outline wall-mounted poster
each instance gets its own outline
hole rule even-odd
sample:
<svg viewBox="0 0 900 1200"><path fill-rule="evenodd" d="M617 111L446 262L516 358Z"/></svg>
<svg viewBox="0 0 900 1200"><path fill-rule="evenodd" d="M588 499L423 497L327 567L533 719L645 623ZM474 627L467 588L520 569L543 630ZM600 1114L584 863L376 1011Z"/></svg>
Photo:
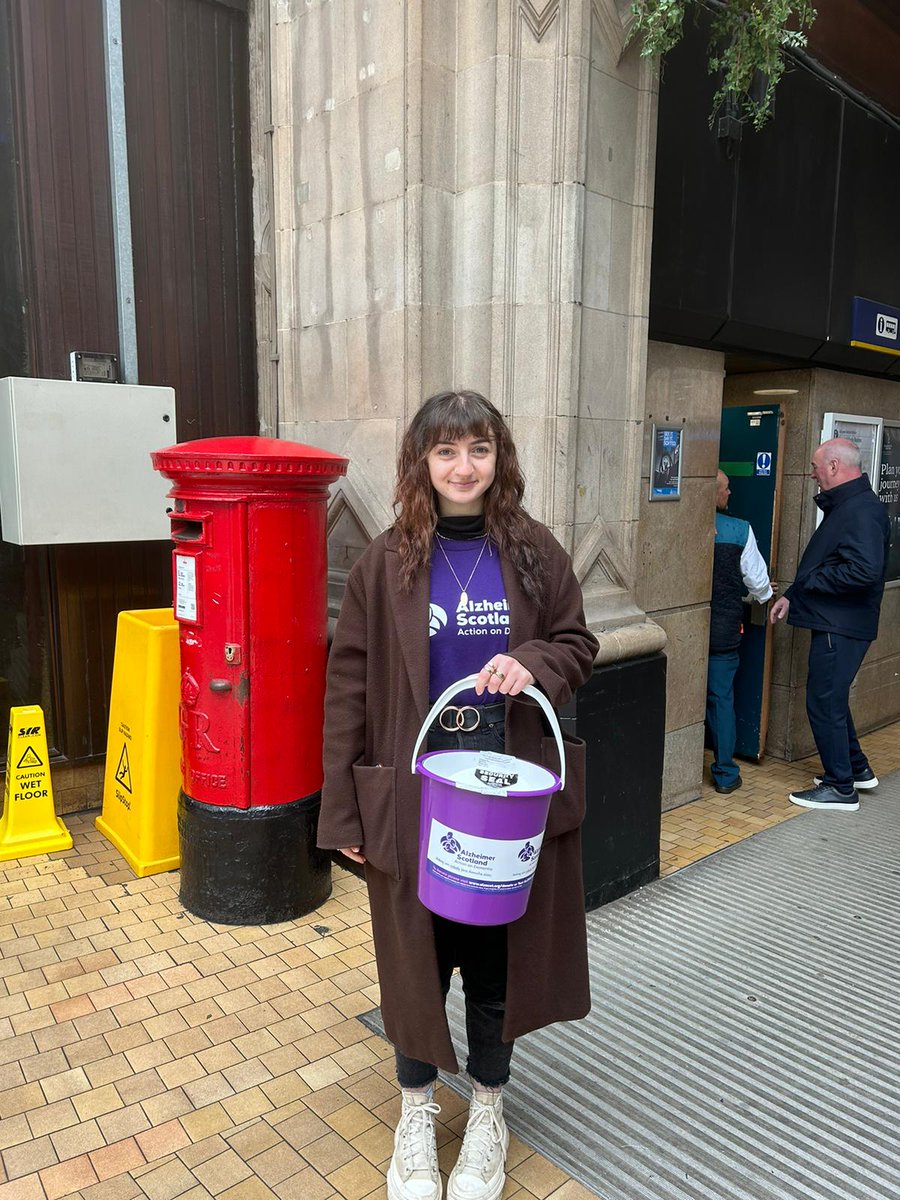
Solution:
<svg viewBox="0 0 900 1200"><path fill-rule="evenodd" d="M652 429L650 473L650 501L673 500L680 500L684 426L661 426L654 424Z"/></svg>
<svg viewBox="0 0 900 1200"><path fill-rule="evenodd" d="M886 581L900 580L900 425L885 423L883 427L880 468L877 489L880 500L886 507L891 526L891 540Z"/></svg>
<svg viewBox="0 0 900 1200"><path fill-rule="evenodd" d="M835 438L841 438L851 441L859 448L862 461L862 470L866 472L873 489L877 489L879 476L881 431L883 422L881 418L838 413L825 413L823 421L822 442Z"/></svg>

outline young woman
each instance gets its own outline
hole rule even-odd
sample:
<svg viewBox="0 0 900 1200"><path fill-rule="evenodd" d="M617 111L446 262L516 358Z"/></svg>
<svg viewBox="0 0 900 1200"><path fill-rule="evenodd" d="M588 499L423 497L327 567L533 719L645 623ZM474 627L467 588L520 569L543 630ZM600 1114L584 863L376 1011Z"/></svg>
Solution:
<svg viewBox="0 0 900 1200"><path fill-rule="evenodd" d="M501 1103L515 1038L555 1021L581 1018L590 1007L578 829L584 814L583 743L568 739L566 790L555 795L526 914L505 927L460 925L431 914L417 898L420 778L409 773L413 745L431 704L449 684L472 673L477 685L442 711L429 730L428 749L493 749L559 768L556 750L534 701L510 703L528 684L536 684L558 708L590 674L598 643L585 625L581 592L564 549L522 507L524 483L509 429L497 409L474 391L431 396L412 420L399 450L395 524L371 544L351 571L329 661L325 729L325 768L318 843L365 864L385 1029L395 1048L403 1105L387 1180L389 1200L438 1200L442 1194L435 1141L433 1089L438 1070L459 1071L444 1010L453 967L459 966L466 998L469 1074L474 1091L462 1149L448 1184L448 1200L497 1200L503 1188L508 1137Z"/></svg>

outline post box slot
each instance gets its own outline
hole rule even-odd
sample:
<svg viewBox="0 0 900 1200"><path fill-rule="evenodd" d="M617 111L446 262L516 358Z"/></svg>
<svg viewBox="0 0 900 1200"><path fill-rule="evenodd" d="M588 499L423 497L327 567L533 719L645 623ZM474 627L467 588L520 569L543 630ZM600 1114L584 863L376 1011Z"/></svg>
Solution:
<svg viewBox="0 0 900 1200"><path fill-rule="evenodd" d="M172 541L189 542L199 542L204 540L204 524L202 520L193 520L181 517L172 519L171 532Z"/></svg>

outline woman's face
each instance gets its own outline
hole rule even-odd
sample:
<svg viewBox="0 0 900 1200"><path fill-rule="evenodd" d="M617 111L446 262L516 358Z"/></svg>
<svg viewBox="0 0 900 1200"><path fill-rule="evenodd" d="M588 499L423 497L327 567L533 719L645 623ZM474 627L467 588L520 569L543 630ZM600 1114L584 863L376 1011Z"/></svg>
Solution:
<svg viewBox="0 0 900 1200"><path fill-rule="evenodd" d="M456 516L477 515L483 511L484 496L494 479L496 470L496 445L493 439L470 436L457 441L437 443L428 453L427 460L431 483L437 495L438 511L441 516Z"/></svg>

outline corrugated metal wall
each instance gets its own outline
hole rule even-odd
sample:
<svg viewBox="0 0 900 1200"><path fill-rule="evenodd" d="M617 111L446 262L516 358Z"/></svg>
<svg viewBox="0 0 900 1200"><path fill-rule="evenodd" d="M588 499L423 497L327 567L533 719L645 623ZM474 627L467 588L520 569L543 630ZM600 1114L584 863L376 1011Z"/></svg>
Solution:
<svg viewBox="0 0 900 1200"><path fill-rule="evenodd" d="M257 431L253 302L247 10L245 0L123 0L122 9L140 383L172 385L176 392L179 440ZM101 0L0 0L0 19L8 32L13 175L18 199L19 279L7 270L0 288L26 311L24 370L35 376L66 378L71 350L118 352ZM117 611L171 603L169 544L159 543L57 547L50 551L50 615L46 633L54 648L50 694L56 696L56 744L72 762L104 752ZM117 479L85 481L95 489L97 506L115 503ZM0 594L0 611L14 611L23 598ZM7 702L26 703L38 698L14 695Z"/></svg>
<svg viewBox="0 0 900 1200"><path fill-rule="evenodd" d="M140 372L142 382L176 387L179 439L257 432L249 136L249 57L246 6L197 0L123 0L122 18Z"/></svg>

